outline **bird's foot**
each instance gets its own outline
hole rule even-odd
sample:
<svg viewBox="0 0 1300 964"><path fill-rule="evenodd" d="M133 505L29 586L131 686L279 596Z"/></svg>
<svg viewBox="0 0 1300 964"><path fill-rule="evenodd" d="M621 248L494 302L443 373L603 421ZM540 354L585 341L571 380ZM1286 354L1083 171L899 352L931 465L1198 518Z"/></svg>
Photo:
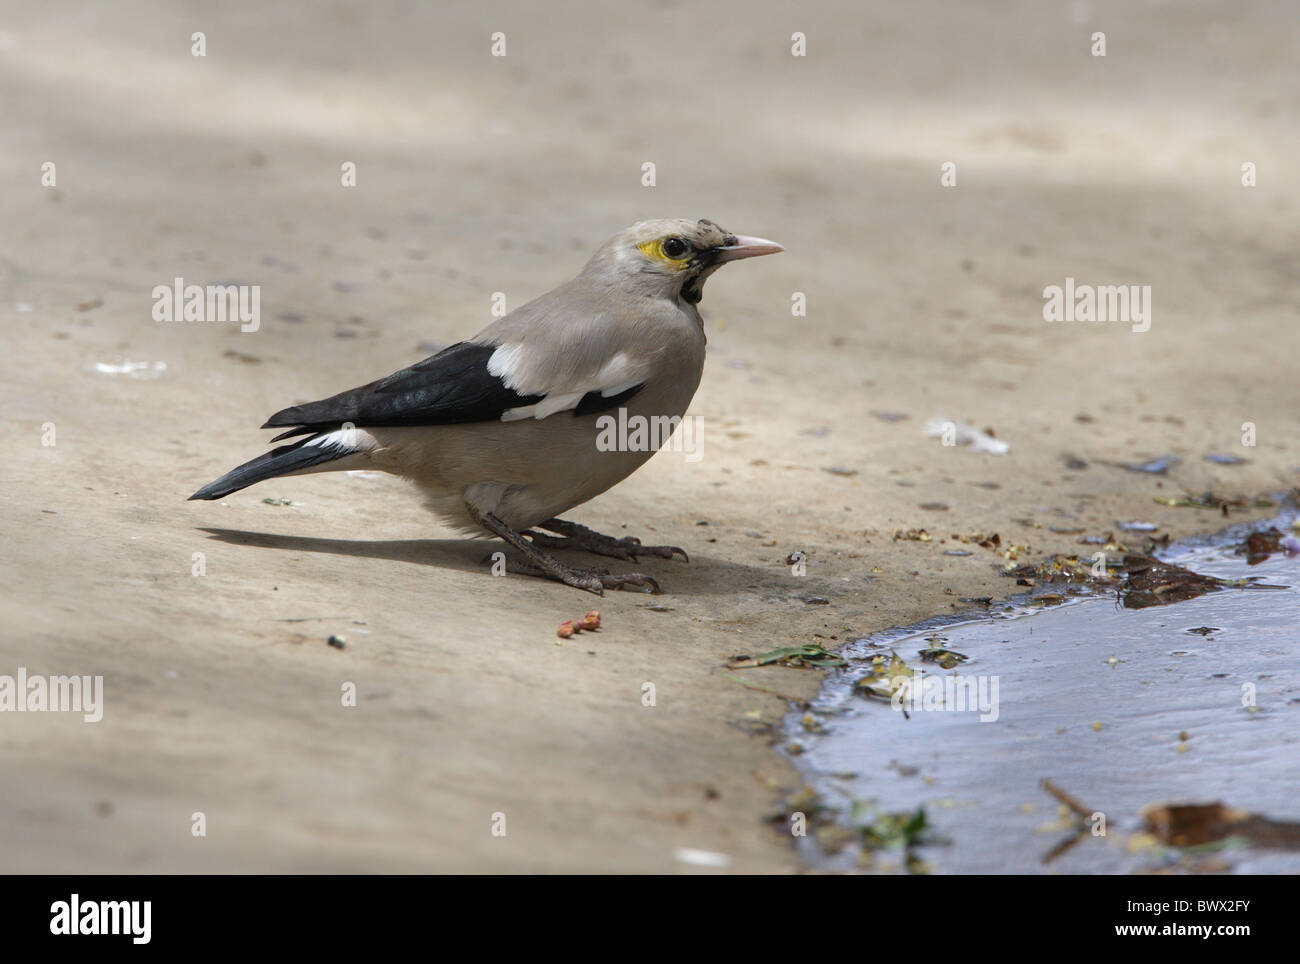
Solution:
<svg viewBox="0 0 1300 964"><path fill-rule="evenodd" d="M540 524L541 528L560 535L551 535L531 529L524 533L540 548L551 550L560 549L577 549L609 557L636 562L639 556L646 556L670 559L679 554L685 562L690 562L687 553L679 547L663 545L647 546L642 544L640 539L631 536L619 538L607 536L581 525L553 518Z"/></svg>
<svg viewBox="0 0 1300 964"><path fill-rule="evenodd" d="M641 573L624 573L614 574L602 569L569 569L558 577L566 584L603 596L605 589L621 589L631 586L648 588L651 594L663 594L655 578Z"/></svg>
<svg viewBox="0 0 1300 964"><path fill-rule="evenodd" d="M507 559L505 566L507 573L553 579L566 585L604 596L604 589L621 589L630 586L647 588L651 594L663 594L660 586L653 577L640 573L623 573L615 574L603 569L577 569L566 566L555 559L555 566L536 565L530 562L514 561Z"/></svg>
<svg viewBox="0 0 1300 964"><path fill-rule="evenodd" d="M654 594L662 594L656 579L641 573L614 574L602 569L575 569L563 563L520 534L503 523L491 513L475 517L484 528L501 538L521 552L525 558L524 562L506 560L506 571L548 578L600 595L607 589L621 589L628 586L646 587Z"/></svg>
<svg viewBox="0 0 1300 964"><path fill-rule="evenodd" d="M636 572L611 574L608 570L588 570L587 574L594 574L600 581L602 589L617 589L621 590L629 586L648 588L651 594L662 594L662 590L654 578L645 574Z"/></svg>

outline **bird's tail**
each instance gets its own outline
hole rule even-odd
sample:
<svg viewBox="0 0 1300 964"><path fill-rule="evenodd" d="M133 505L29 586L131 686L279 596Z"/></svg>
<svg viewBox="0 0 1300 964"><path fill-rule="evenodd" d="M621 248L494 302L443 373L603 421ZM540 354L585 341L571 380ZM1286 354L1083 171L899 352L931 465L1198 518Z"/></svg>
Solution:
<svg viewBox="0 0 1300 964"><path fill-rule="evenodd" d="M216 500L266 479L293 474L316 471L340 470L348 467L348 463L321 468L324 464L363 454L375 441L362 430L350 428L316 434L297 442L278 447L234 469L195 492L188 500Z"/></svg>

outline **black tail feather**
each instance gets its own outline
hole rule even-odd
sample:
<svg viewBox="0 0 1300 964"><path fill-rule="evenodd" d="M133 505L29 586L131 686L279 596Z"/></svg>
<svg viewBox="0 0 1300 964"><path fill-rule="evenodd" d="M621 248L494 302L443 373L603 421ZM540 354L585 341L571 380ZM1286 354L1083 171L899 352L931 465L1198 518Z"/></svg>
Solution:
<svg viewBox="0 0 1300 964"><path fill-rule="evenodd" d="M279 447L237 467L216 480L206 485L189 497L189 500L216 500L263 480L299 471L352 454L357 450L338 444L311 444L323 436L318 435L293 444Z"/></svg>

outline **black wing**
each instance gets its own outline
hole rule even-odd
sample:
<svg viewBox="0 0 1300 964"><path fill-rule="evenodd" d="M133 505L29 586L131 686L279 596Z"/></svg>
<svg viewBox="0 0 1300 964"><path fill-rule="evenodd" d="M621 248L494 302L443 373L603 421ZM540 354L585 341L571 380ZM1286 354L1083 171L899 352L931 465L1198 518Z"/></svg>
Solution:
<svg viewBox="0 0 1300 964"><path fill-rule="evenodd" d="M538 402L543 396L522 395L506 387L500 377L489 374L487 366L495 346L459 342L412 366L371 383L322 400L287 408L270 417L262 428L295 426L274 440L325 430L349 421L356 427L454 424L499 419L505 410Z"/></svg>
<svg viewBox="0 0 1300 964"><path fill-rule="evenodd" d="M506 387L502 379L488 373L488 362L496 346L460 342L412 366L377 381L316 402L287 408L270 417L262 427L292 427L271 441L330 430L347 421L357 427L437 425L499 420L506 410L539 403L545 396L520 394ZM637 394L646 383L642 383L608 398L599 391L588 392L573 410L574 416L589 415L616 407Z"/></svg>

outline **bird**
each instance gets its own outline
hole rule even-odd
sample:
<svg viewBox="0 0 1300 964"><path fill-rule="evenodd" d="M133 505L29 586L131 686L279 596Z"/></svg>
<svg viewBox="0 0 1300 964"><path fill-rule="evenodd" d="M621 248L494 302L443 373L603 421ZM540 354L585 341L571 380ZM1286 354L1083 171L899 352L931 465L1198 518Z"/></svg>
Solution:
<svg viewBox="0 0 1300 964"><path fill-rule="evenodd" d="M733 234L707 219L660 219L638 222L603 243L575 278L500 317L471 338L378 380L318 401L284 408L261 427L286 429L270 442L294 439L237 467L195 492L189 500L217 500L270 477L373 468L406 478L422 490L426 506L448 526L476 537L499 537L523 557L507 561L507 571L545 577L602 596L605 589L633 588L659 594L659 582L644 573L573 567L553 556L553 550L575 549L635 563L643 556L690 561L679 546L647 546L634 537L613 538L559 517L625 479L656 452L651 445L598 444L610 418L666 419L677 427L703 376L706 338L699 308L704 282L725 263L784 251L782 245L762 238Z"/></svg>

